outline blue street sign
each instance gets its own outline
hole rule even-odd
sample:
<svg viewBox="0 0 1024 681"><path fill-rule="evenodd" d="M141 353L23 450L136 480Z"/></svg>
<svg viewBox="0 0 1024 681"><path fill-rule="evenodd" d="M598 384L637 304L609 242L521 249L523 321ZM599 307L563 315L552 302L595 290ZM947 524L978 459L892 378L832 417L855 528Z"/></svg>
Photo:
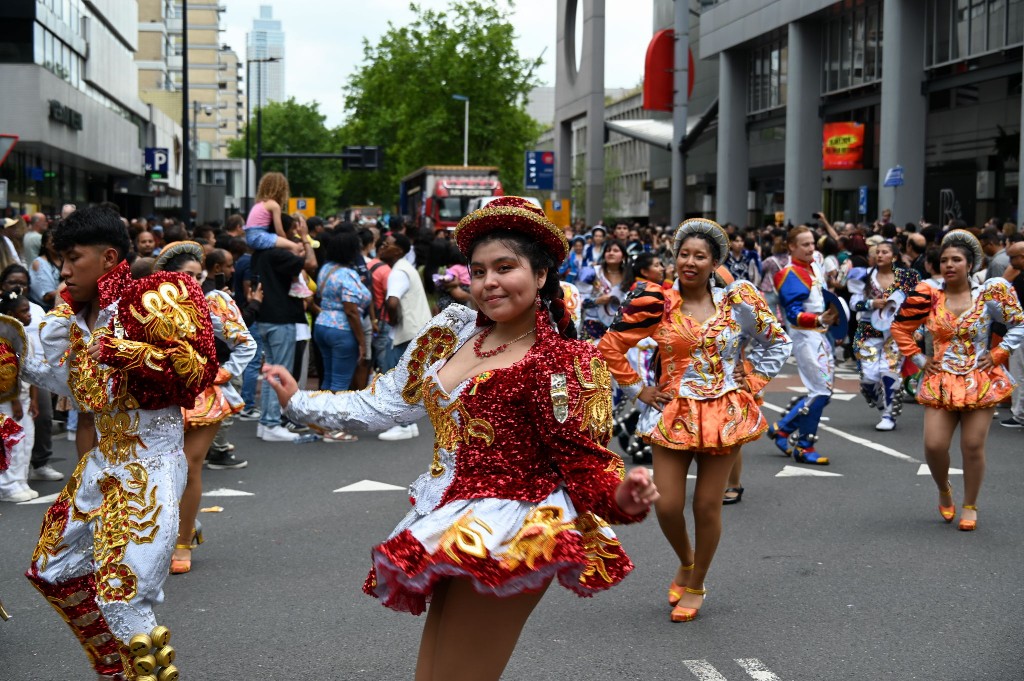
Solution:
<svg viewBox="0 0 1024 681"><path fill-rule="evenodd" d="M897 165L888 170L885 176L883 186L888 187L898 187L904 185L904 170L902 166Z"/></svg>
<svg viewBox="0 0 1024 681"><path fill-rule="evenodd" d="M861 215L866 215L868 211L868 186L859 186L858 209L858 213Z"/></svg>
<svg viewBox="0 0 1024 681"><path fill-rule="evenodd" d="M552 205L552 210L558 212L562 211L562 201L560 200L553 200Z"/></svg>
<svg viewBox="0 0 1024 681"><path fill-rule="evenodd" d="M525 152L525 176L524 185L527 190L545 190L549 191L554 189L554 160L555 156L553 151L530 150Z"/></svg>
<svg viewBox="0 0 1024 681"><path fill-rule="evenodd" d="M298 211L304 211L307 207L307 203L306 199L300 198L296 198L296 206Z"/></svg>
<svg viewBox="0 0 1024 681"><path fill-rule="evenodd" d="M168 176L169 164L169 150L166 148L145 148L145 169L146 173L150 179L166 179Z"/></svg>

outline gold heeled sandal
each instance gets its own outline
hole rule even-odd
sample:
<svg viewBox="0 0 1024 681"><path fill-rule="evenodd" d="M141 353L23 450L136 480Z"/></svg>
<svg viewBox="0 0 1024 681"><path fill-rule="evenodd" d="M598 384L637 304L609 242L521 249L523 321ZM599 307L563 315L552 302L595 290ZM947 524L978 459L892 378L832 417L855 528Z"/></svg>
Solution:
<svg viewBox="0 0 1024 681"><path fill-rule="evenodd" d="M676 583L675 584L674 577L668 590L668 601L670 606L675 606L682 596L685 587ZM680 569L684 571L692 571L696 565L692 563L690 565L682 566Z"/></svg>
<svg viewBox="0 0 1024 681"><path fill-rule="evenodd" d="M191 551L194 546L191 543L187 544L175 544L175 550L188 550L190 553L189 559L177 559L172 557L170 567L170 574L184 574L190 572L191 567Z"/></svg>
<svg viewBox="0 0 1024 681"><path fill-rule="evenodd" d="M939 505L939 511L941 516L946 523L951 523L955 517L956 513L956 507L955 502L952 505L946 506ZM952 500L953 496L953 488L948 479L947 481L946 492L939 494L947 494Z"/></svg>
<svg viewBox="0 0 1024 681"><path fill-rule="evenodd" d="M699 614L700 608L690 608L676 605L672 611L670 617L672 622L686 622L694 620ZM707 593L707 589L693 589L685 586L684 591L689 594L698 595L706 597Z"/></svg>
<svg viewBox="0 0 1024 681"><path fill-rule="evenodd" d="M977 527L977 519L969 520L961 518L958 525L958 529L962 531L974 531ZM971 510L977 512L977 506L973 505L965 505L961 508L964 510Z"/></svg>

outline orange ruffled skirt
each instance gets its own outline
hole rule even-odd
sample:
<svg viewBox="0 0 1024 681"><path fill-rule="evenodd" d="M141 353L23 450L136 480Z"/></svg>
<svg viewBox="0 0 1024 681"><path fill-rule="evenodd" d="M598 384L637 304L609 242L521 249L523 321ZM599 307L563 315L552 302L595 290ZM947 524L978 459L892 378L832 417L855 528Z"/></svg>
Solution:
<svg viewBox="0 0 1024 681"><path fill-rule="evenodd" d="M917 401L925 406L952 411L966 411L993 407L1008 398L1014 389L1014 385L1002 366L988 371L973 370L963 375L942 371L933 372L922 378L917 390Z"/></svg>
<svg viewBox="0 0 1024 681"><path fill-rule="evenodd" d="M220 385L211 385L198 396L194 406L190 409L183 409L183 418L185 430L219 423L229 416L239 412L243 408L244 404L233 405L228 399Z"/></svg>
<svg viewBox="0 0 1024 681"><path fill-rule="evenodd" d="M654 427L643 436L644 442L678 450L692 450L713 454L726 454L737 446L758 439L767 429L768 425L759 408L755 397L747 390L733 390L719 397L706 400L699 400L691 398L676 398L666 405Z"/></svg>

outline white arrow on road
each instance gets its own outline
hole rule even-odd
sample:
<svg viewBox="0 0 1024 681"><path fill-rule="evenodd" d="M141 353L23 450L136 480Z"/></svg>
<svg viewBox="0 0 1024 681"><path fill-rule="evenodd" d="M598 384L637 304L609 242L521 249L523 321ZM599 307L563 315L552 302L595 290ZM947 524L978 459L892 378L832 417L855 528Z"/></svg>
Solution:
<svg viewBox="0 0 1024 681"><path fill-rule="evenodd" d="M774 477L842 477L842 474L833 473L819 470L803 468L787 465Z"/></svg>
<svg viewBox="0 0 1024 681"><path fill-rule="evenodd" d="M207 497L235 497L254 496L253 493L243 491L224 488L221 488L203 492L202 496Z"/></svg>
<svg viewBox="0 0 1024 681"><path fill-rule="evenodd" d="M402 491L407 488L370 480L363 480L335 490L334 493L345 492L382 491Z"/></svg>
<svg viewBox="0 0 1024 681"><path fill-rule="evenodd" d="M920 476L925 476L930 475L930 470L926 464L921 464L916 474ZM952 475L962 475L964 470L951 467L950 468L947 474Z"/></svg>

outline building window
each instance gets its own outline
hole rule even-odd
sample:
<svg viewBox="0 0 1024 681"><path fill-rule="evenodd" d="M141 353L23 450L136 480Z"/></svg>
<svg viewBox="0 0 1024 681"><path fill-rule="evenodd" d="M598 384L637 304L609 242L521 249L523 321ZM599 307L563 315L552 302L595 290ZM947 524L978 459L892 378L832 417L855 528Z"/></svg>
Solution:
<svg viewBox="0 0 1024 681"><path fill-rule="evenodd" d="M784 34L776 33L769 37L768 41L750 50L748 84L747 113L754 114L785 106L787 93L788 48Z"/></svg>
<svg viewBox="0 0 1024 681"><path fill-rule="evenodd" d="M927 0L926 13L926 66L935 67L979 56L1021 44L1024 40L1024 0Z"/></svg>
<svg viewBox="0 0 1024 681"><path fill-rule="evenodd" d="M882 75L882 4L877 0L850 9L846 9L827 20L824 26L822 51L823 57L822 92L829 93L851 89L880 82Z"/></svg>

